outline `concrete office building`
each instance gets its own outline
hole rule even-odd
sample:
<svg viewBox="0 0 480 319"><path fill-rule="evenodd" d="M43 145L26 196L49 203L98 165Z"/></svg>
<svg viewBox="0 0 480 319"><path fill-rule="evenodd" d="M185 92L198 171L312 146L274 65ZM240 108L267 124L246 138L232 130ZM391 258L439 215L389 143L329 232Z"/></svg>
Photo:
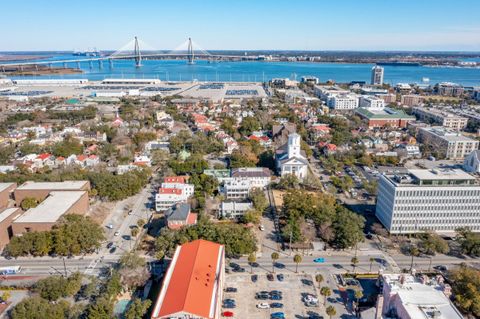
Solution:
<svg viewBox="0 0 480 319"><path fill-rule="evenodd" d="M372 96L361 96L359 100L359 107L368 108L382 109L385 105L385 101L382 99L378 97Z"/></svg>
<svg viewBox="0 0 480 319"><path fill-rule="evenodd" d="M456 228L463 227L468 227L476 232L480 232L480 187L473 176L459 169L439 169L431 170L413 169L404 174L390 175L381 175L379 183L376 210L376 216L390 233L395 234L417 233L429 230L444 234L454 234Z"/></svg>
<svg viewBox="0 0 480 319"><path fill-rule="evenodd" d="M368 128L379 128L388 126L392 128L402 128L406 127L408 123L414 121L415 118L406 114L403 110L399 110L386 107L384 108L359 108L355 110L355 114L368 122Z"/></svg>
<svg viewBox="0 0 480 319"><path fill-rule="evenodd" d="M442 127L427 127L425 128L420 128L417 135L418 141L431 147L431 149L436 151L447 159L459 160L463 160L466 155L479 148L479 141L465 136L458 132L446 129Z"/></svg>
<svg viewBox="0 0 480 319"><path fill-rule="evenodd" d="M241 168L232 169L231 173L231 177L250 181L252 187L260 188L264 188L268 186L271 180L271 173L268 168L260 167L247 167Z"/></svg>
<svg viewBox="0 0 480 319"><path fill-rule="evenodd" d="M19 235L26 232L41 231L47 231L51 229L64 214L84 214L88 211L89 203L88 192L84 191L54 191L49 193L49 196L37 206L28 210L23 214L12 222L12 229L13 235Z"/></svg>
<svg viewBox="0 0 480 319"><path fill-rule="evenodd" d="M384 81L384 68L377 65L373 67L371 71L371 84L374 85L383 85Z"/></svg>
<svg viewBox="0 0 480 319"><path fill-rule="evenodd" d="M237 219L242 217L245 213L253 208L252 202L243 202L227 201L223 201L220 205L219 214L219 218L233 218Z"/></svg>
<svg viewBox="0 0 480 319"><path fill-rule="evenodd" d="M414 107L413 110L413 114L420 120L432 124L434 123L449 129L462 130L466 127L468 122L468 118L444 111L439 110L430 108Z"/></svg>
<svg viewBox="0 0 480 319"><path fill-rule="evenodd" d="M350 110L358 108L359 104L359 97L353 94L341 94L343 95L338 95L332 96L327 99L327 106L332 109L337 110Z"/></svg>
<svg viewBox="0 0 480 319"><path fill-rule="evenodd" d="M0 251L9 243L10 239L13 235L13 231L11 225L13 221L22 214L22 210L19 208L13 207L15 208L8 208L0 212Z"/></svg>
<svg viewBox="0 0 480 319"><path fill-rule="evenodd" d="M17 205L20 205L24 198L31 197L29 198L34 198L40 201L44 199L53 191L90 191L90 185L89 181L75 181L53 182L36 182L28 181L23 184L14 190L14 194L15 200Z"/></svg>

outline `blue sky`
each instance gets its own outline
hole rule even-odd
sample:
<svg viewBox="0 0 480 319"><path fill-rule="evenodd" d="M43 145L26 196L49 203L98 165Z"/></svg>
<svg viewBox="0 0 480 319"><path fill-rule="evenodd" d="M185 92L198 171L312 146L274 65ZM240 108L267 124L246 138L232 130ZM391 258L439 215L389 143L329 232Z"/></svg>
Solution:
<svg viewBox="0 0 480 319"><path fill-rule="evenodd" d="M173 49L190 37L204 49L287 49L310 50L457 50L480 51L480 0L405 0L401 1L379 0L225 0L76 0L3 0L1 5L0 32L0 51L31 50L69 50L96 47L100 49L119 49L136 35L153 49Z"/></svg>

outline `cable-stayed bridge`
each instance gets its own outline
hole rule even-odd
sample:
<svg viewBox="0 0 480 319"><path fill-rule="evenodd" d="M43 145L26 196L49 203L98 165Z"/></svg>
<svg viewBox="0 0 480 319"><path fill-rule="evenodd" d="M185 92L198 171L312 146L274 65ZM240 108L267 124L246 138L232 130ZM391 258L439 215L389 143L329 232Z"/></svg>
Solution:
<svg viewBox="0 0 480 319"><path fill-rule="evenodd" d="M133 60L135 68L142 68L142 60L157 59L185 59L189 65L195 64L195 60L222 61L233 61L256 60L258 56L241 55L228 55L212 54L203 49L190 38L172 50L167 52L161 52L152 48L136 37L121 48L110 54L103 56L88 56L84 58L77 58L57 60L43 60L19 62L12 62L0 64L0 71L5 71L5 67L14 67L21 68L25 66L44 66L63 65L65 68L72 64L80 69L80 63L88 62L92 69L93 63L97 63L101 69L105 61L112 67L115 60Z"/></svg>

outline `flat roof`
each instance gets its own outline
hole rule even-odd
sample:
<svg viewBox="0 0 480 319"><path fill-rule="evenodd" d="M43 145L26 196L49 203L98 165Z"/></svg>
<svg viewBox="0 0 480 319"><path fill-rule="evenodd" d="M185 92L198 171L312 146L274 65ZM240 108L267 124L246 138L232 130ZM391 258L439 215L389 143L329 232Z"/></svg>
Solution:
<svg viewBox="0 0 480 319"><path fill-rule="evenodd" d="M12 208L8 208L0 212L0 223L4 221L4 220L10 216L15 212L19 210L19 208L18 207L14 207Z"/></svg>
<svg viewBox="0 0 480 319"><path fill-rule="evenodd" d="M398 110L389 108L388 107L382 108L365 108L361 107L356 109L356 113L357 113L368 118L369 119L388 119L395 118L415 120L415 117L407 114L402 110Z"/></svg>
<svg viewBox="0 0 480 319"><path fill-rule="evenodd" d="M14 183L0 183L0 192L2 192L14 185L16 184Z"/></svg>
<svg viewBox="0 0 480 319"><path fill-rule="evenodd" d="M210 318L214 318L216 306L222 300L217 300L217 291L224 288L218 286L222 268L222 261L224 254L224 249L223 245L204 240L196 240L177 247L174 256L166 274L162 288L156 302L151 318L167 318L176 314L185 313L191 314L195 317Z"/></svg>
<svg viewBox="0 0 480 319"><path fill-rule="evenodd" d="M431 169L430 170L424 169L410 169L409 172L411 175L420 180L475 180L475 177L471 175L460 169L440 169Z"/></svg>
<svg viewBox="0 0 480 319"><path fill-rule="evenodd" d="M420 129L427 132L428 132L445 140L448 141L454 142L455 141L465 141L469 142L469 141L473 142L477 140L475 140L458 132L441 127L435 126L437 127L425 127Z"/></svg>
<svg viewBox="0 0 480 319"><path fill-rule="evenodd" d="M75 181L53 182L38 182L28 181L23 184L16 189L19 190L53 190L51 191L60 190L58 191L65 190L81 190L85 185L89 181Z"/></svg>
<svg viewBox="0 0 480 319"><path fill-rule="evenodd" d="M55 191L50 193L48 197L36 207L29 209L22 215L15 220L14 223L54 223L86 193L86 191Z"/></svg>

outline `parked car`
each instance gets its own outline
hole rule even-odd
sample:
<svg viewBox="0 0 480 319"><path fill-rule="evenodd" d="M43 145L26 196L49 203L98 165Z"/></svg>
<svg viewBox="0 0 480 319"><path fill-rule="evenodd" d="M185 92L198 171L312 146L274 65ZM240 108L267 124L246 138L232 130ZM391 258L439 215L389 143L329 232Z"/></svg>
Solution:
<svg viewBox="0 0 480 319"><path fill-rule="evenodd" d="M269 295L267 294L258 294L254 297L258 300L267 300L269 299Z"/></svg>
<svg viewBox="0 0 480 319"><path fill-rule="evenodd" d="M237 288L233 287L227 287L226 289L225 287L225 292L235 293L239 290Z"/></svg>
<svg viewBox="0 0 480 319"><path fill-rule="evenodd" d="M282 312L274 312L276 313L272 313L270 317L272 318L270 319L281 319L285 318L285 314Z"/></svg>
<svg viewBox="0 0 480 319"><path fill-rule="evenodd" d="M270 308L283 308L283 304L281 303L275 302L270 304Z"/></svg>
<svg viewBox="0 0 480 319"><path fill-rule="evenodd" d="M259 309L269 309L270 307L271 306L267 303L260 303L255 306Z"/></svg>
<svg viewBox="0 0 480 319"><path fill-rule="evenodd" d="M114 236L119 236L120 233L117 231L114 233Z"/></svg>
<svg viewBox="0 0 480 319"><path fill-rule="evenodd" d="M282 300L283 298L281 294L274 294L270 296L270 299L273 300Z"/></svg>
<svg viewBox="0 0 480 319"><path fill-rule="evenodd" d="M234 309L236 308L236 304L230 303L226 303L228 304L224 304L223 307L223 308L228 309Z"/></svg>
<svg viewBox="0 0 480 319"><path fill-rule="evenodd" d="M226 311L222 313L222 316L225 317L233 317L234 315L234 313L230 311Z"/></svg>
<svg viewBox="0 0 480 319"><path fill-rule="evenodd" d="M284 275L282 274L278 274L277 277L278 280L280 281L284 281Z"/></svg>
<svg viewBox="0 0 480 319"><path fill-rule="evenodd" d="M274 277L273 274L269 274L271 273L267 274L267 277L268 281L274 281Z"/></svg>
<svg viewBox="0 0 480 319"><path fill-rule="evenodd" d="M258 278L258 275L252 275L251 278L252 282L257 282Z"/></svg>
<svg viewBox="0 0 480 319"><path fill-rule="evenodd" d="M113 229L113 224L108 224L106 227L109 229Z"/></svg>
<svg viewBox="0 0 480 319"><path fill-rule="evenodd" d="M277 290L273 290L268 293L271 295L281 295L282 293L282 291Z"/></svg>
<svg viewBox="0 0 480 319"><path fill-rule="evenodd" d="M111 254L116 252L117 247L116 249L116 247L112 247L109 251Z"/></svg>
<svg viewBox="0 0 480 319"><path fill-rule="evenodd" d="M260 225L259 227L260 231L264 231L265 229L264 225Z"/></svg>
<svg viewBox="0 0 480 319"><path fill-rule="evenodd" d="M113 242L109 242L106 247L107 249L111 249L109 248L113 247L114 243Z"/></svg>

